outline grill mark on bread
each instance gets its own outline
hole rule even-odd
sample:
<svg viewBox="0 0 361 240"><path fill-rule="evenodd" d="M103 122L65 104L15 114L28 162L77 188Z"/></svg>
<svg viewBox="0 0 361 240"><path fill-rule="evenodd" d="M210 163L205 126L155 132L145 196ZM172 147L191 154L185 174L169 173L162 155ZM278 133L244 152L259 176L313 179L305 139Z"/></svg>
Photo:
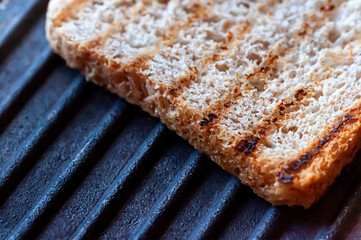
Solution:
<svg viewBox="0 0 361 240"><path fill-rule="evenodd" d="M234 86L233 91L229 91L223 98L215 102L216 103L211 105L206 109L209 111L214 111L211 109L216 109L217 111L217 115L220 116L225 115L228 108L229 110L231 106L237 103L237 99L241 97L243 97L242 91L246 92L247 91L249 90L245 89L241 89L241 86ZM257 75L261 75L265 77L275 71L274 68L276 67L277 63L278 55L277 55L270 53L263 62L262 66L251 76L245 75L246 79L252 78L253 76ZM222 55L214 54L212 58L211 59L207 58L206 58L201 61L208 62L212 62L212 63L216 60L222 59L224 56ZM238 77L238 73L236 77L237 79Z"/></svg>
<svg viewBox="0 0 361 240"><path fill-rule="evenodd" d="M54 27L59 27L63 24L72 19L75 17L75 13L76 15L87 2L88 4L88 0L72 0L67 6L63 8L59 14L57 15L53 21Z"/></svg>
<svg viewBox="0 0 361 240"><path fill-rule="evenodd" d="M111 92L121 94L116 90L118 89L117 85L126 84L128 90L126 92L122 93L129 102L130 98L132 102L136 101L141 103L149 94L145 85L146 83L146 78L143 74L139 73L138 69L145 68L148 61L149 60L141 57L134 59L123 65L111 59L106 58L102 55L98 55L93 49L89 49L84 54L83 59L84 57L83 67L81 67L81 71L84 73L86 72L88 67L86 63L94 61L95 58L97 61L102 62L109 66L113 69L118 69L113 76L113 81L103 82L105 81L98 80L96 75L93 77L95 82L100 85L104 86L110 90Z"/></svg>
<svg viewBox="0 0 361 240"><path fill-rule="evenodd" d="M114 33L125 33L126 29L125 28L125 22L129 21L131 18L131 14L124 14L124 18L123 21L112 22L108 28L102 33L95 37L86 44L87 47L91 49L99 48L100 49L105 45L106 41L112 37ZM144 5L140 6L136 6L136 1L132 1L130 4L125 1L122 2L118 4L125 4L129 8L128 12L146 11L145 5L147 4L143 2ZM118 56L119 59L123 56ZM155 52L151 54L154 56ZM125 8L123 11L125 12Z"/></svg>
<svg viewBox="0 0 361 240"><path fill-rule="evenodd" d="M182 91L186 88L187 88L192 84L198 80L198 75L199 73L197 68L195 67L191 67L188 69L190 69L188 73L184 76L179 77L177 80L178 88L178 92Z"/></svg>
<svg viewBox="0 0 361 240"><path fill-rule="evenodd" d="M261 143L266 143L267 131L267 126L265 125L259 125L250 131L254 133L252 134L248 134L239 141L238 142L235 147L236 150L244 155L249 155L257 150L258 144Z"/></svg>
<svg viewBox="0 0 361 240"><path fill-rule="evenodd" d="M182 29L186 29L191 23L208 15L210 10L205 6L198 3L194 3L189 9L186 16L184 16L184 21L181 22L181 23L170 25L166 28L165 34L162 38L162 43L163 45L172 46L175 42L179 33Z"/></svg>
<svg viewBox="0 0 361 240"><path fill-rule="evenodd" d="M128 93L123 94L129 100L130 95L134 102L134 98L135 100L140 102L149 95L146 86L146 77L138 71L141 69L147 69L149 59L157 52L152 52L151 54L137 57L133 59L128 60L128 63L124 64L111 58L107 58L104 56L98 54L97 50L103 47L107 39L109 39L114 33L125 32L124 25L121 21L111 24L103 33L96 36L84 44L84 59L83 63L82 72L87 71L87 63L92 62L91 58L95 58L99 62L101 62L109 66L113 69L119 69L114 75L114 80L110 82L104 83L106 82L98 81L95 76L94 81L101 85L106 86L112 93L117 93L117 85L122 84L127 84ZM135 6L134 2L129 6L132 10Z"/></svg>
<svg viewBox="0 0 361 240"><path fill-rule="evenodd" d="M95 37L87 43L84 45L89 49L95 49L100 48L105 44L106 40L110 38L114 30L117 30L117 32L121 32L121 33L125 31L124 26L122 23L116 24L113 23L106 31L99 35ZM119 57L121 57L120 55Z"/></svg>
<svg viewBox="0 0 361 240"><path fill-rule="evenodd" d="M168 90L168 93L173 96L177 96L178 92L178 88L172 88Z"/></svg>
<svg viewBox="0 0 361 240"><path fill-rule="evenodd" d="M300 101L300 97L303 96L304 96L308 93L303 89L302 88L298 90L297 91L295 95L295 97L296 101Z"/></svg>
<svg viewBox="0 0 361 240"><path fill-rule="evenodd" d="M170 87L168 87L168 91L167 92L171 99L172 99L176 98L180 96L182 92L199 79L198 75L199 73L197 68L195 67L191 67L188 69L190 69L188 73L186 75L178 77L177 81L176 82L177 84Z"/></svg>
<svg viewBox="0 0 361 240"><path fill-rule="evenodd" d="M212 121L210 121L211 125L209 124L198 124L203 127L204 127L208 125L211 127L217 123L224 115L226 110L227 109L234 104L235 100L236 99L229 99L230 95L227 98L226 96L226 100L222 99L217 101L216 103L211 105L204 110L204 112L208 113L208 115L211 115ZM240 96L241 96L241 94L237 95ZM204 120L203 118L200 122L203 120ZM236 98L236 96L233 97Z"/></svg>
<svg viewBox="0 0 361 240"><path fill-rule="evenodd" d="M141 102L149 95L148 91L146 87L147 77L140 73L139 69L146 69L148 66L148 61L156 54L159 49L157 48L146 55L141 56L128 60L126 64L124 64L111 58L107 58L102 55L97 54L97 49L102 48L108 39L111 38L114 33L121 33L125 32L125 26L122 20L115 23L112 23L105 31L84 44L84 48L86 57L84 63L86 68L86 63L92 61L86 59L95 58L109 66L113 69L119 69L116 73L113 81L105 83L94 79L98 84L105 86L113 93L117 93L117 85L126 84L124 88L128 89L127 93L122 93L129 101L129 96L134 100ZM127 4L130 9L129 12L134 12L137 7L134 0L132 3L121 2L121 4ZM141 6L141 11L145 11L147 9L143 6ZM129 20L129 16L125 15L125 20ZM86 71L83 68L82 72Z"/></svg>
<svg viewBox="0 0 361 240"><path fill-rule="evenodd" d="M281 183L286 184L291 183L294 178L294 175L292 174L286 175L286 174L282 172L279 174L279 178L278 178L280 182L283 182Z"/></svg>
<svg viewBox="0 0 361 240"><path fill-rule="evenodd" d="M257 149L257 144L262 143L260 144L268 145L267 140L267 136L271 130L276 130L280 128L286 124L285 120L289 119L290 113L299 110L299 105L301 105L304 98L301 99L297 96L300 91L304 97L307 93L303 88L296 91L295 98L291 101L283 99L276 107L271 113L270 116L264 118L261 124L257 126L250 131L254 133L253 135L247 136L239 141L238 142L235 147L236 150L247 155L253 152ZM246 146L249 144L251 148L245 148L241 146ZM290 109L291 105L296 107L294 109ZM312 89L307 89L308 93ZM252 139L251 141L248 139ZM247 151L243 150L247 149Z"/></svg>
<svg viewBox="0 0 361 240"><path fill-rule="evenodd" d="M253 77L256 76L266 73L271 69L267 66L265 67L261 67L260 69L253 73L249 74L245 74L246 79L248 80Z"/></svg>
<svg viewBox="0 0 361 240"><path fill-rule="evenodd" d="M243 37L245 33L250 31L251 30L250 26L251 27L250 23L246 20L242 25L236 28L237 32L236 33L237 38L239 39ZM229 40L228 37L227 40Z"/></svg>
<svg viewBox="0 0 361 240"><path fill-rule="evenodd" d="M327 0L327 4L321 7L320 10L321 11L327 12L330 11L334 10L336 7L336 5L332 3L332 0Z"/></svg>
<svg viewBox="0 0 361 240"><path fill-rule="evenodd" d="M307 28L311 31L305 31L307 32L309 36L313 34L316 29L317 29L324 24L324 21L328 18L329 14L335 10L346 1L342 1L339 3L332 3L332 0L327 0L327 3L319 8L318 10L323 13L321 14L324 16L320 17L315 14L309 15L309 21L313 23L313 27L311 28Z"/></svg>
<svg viewBox="0 0 361 240"><path fill-rule="evenodd" d="M307 93L313 91L309 87L306 92L304 88L297 90L294 99L290 100L286 99L283 99L272 112L271 115L273 116L272 118L272 122L275 123L278 121L285 119L291 113L299 110L299 106L303 104L303 100L306 99ZM302 98L299 97L300 91L302 94ZM292 107L296 107L292 109L289 108Z"/></svg>
<svg viewBox="0 0 361 240"><path fill-rule="evenodd" d="M245 155L248 155L256 150L257 145L261 138L257 136L253 135L249 135L241 140L236 146L236 150L240 152Z"/></svg>
<svg viewBox="0 0 361 240"><path fill-rule="evenodd" d="M208 112L213 113L217 115L217 117L212 123L214 124L220 120L221 118L232 105L236 104L236 101L238 98L243 96L241 92L240 91L240 87L238 86L237 85L234 89L234 91L229 91L231 92L227 93L225 97L221 99L216 101L215 103L211 105L206 108L205 112Z"/></svg>
<svg viewBox="0 0 361 240"><path fill-rule="evenodd" d="M254 72L255 73L248 74L244 74L247 80L254 76L263 75L272 71L277 65L277 61L279 57L278 55L271 53L267 55L263 58L265 59L262 64L259 68L260 69Z"/></svg>
<svg viewBox="0 0 361 240"><path fill-rule="evenodd" d="M314 156L315 156L320 153L320 152L328 142L332 140L332 139L344 126L347 123L354 117L354 115L349 113L345 115L343 120L341 120L337 126L332 128L329 134L325 136L320 140L318 142L316 146L302 155L300 156L298 160L295 160L290 163L287 168L284 169L284 172L280 173L279 178L278 180L283 183L289 183L292 181L293 177L289 177L294 175L289 173L293 172L298 171L302 166L310 162ZM289 180L285 182L285 179Z"/></svg>
<svg viewBox="0 0 361 240"><path fill-rule="evenodd" d="M207 6L202 5L198 3L194 3L189 9L186 16L184 21L178 24L168 26L165 32L166 33L162 38L162 45L166 45L171 46L175 43L176 36L178 35L180 30L187 28L193 22L205 18L209 17L213 14ZM188 88L199 79L199 73L197 67L194 66L189 68L189 72L185 75L178 78L177 81L177 85L172 87L168 89L168 93L171 97L173 99L180 96L185 89ZM223 52L228 50L227 46L221 43L218 49ZM210 61L214 61L221 58L222 55L215 54L211 57Z"/></svg>
<svg viewBox="0 0 361 240"><path fill-rule="evenodd" d="M261 3L257 6L259 10L264 11L268 9L266 8L268 8L274 4L279 2L278 1L272 0L269 1L265 2L266 3Z"/></svg>
<svg viewBox="0 0 361 240"><path fill-rule="evenodd" d="M275 54L271 53L269 55L265 57L265 59L261 65L258 70L253 73L249 74L244 74L245 77L249 84L260 91L264 91L266 84L266 79L270 80L274 78L277 72L276 68L278 63L277 59L278 60L279 56Z"/></svg>
<svg viewBox="0 0 361 240"><path fill-rule="evenodd" d="M206 118L205 116L199 123L200 126L205 126L210 124L211 122L212 124L212 121L218 118L218 115L214 113L209 113Z"/></svg>
<svg viewBox="0 0 361 240"><path fill-rule="evenodd" d="M329 5L323 6L319 9L322 11L331 11L335 9L335 5L331 4L333 5Z"/></svg>
<svg viewBox="0 0 361 240"><path fill-rule="evenodd" d="M159 2L163 4L168 4L170 0L156 0Z"/></svg>
<svg viewBox="0 0 361 240"><path fill-rule="evenodd" d="M304 25L303 26L301 31L296 34L299 36L303 36L307 35L308 31L308 30L310 27L310 25L306 22L302 24Z"/></svg>
<svg viewBox="0 0 361 240"><path fill-rule="evenodd" d="M234 92L237 94L232 93L227 93L224 98L218 100L213 104L207 107L207 109L203 112L210 114L214 114L218 117L207 122L207 118L203 118L198 122L201 127L206 127L210 128L215 124L216 124L223 114L224 110L227 109L233 105L238 97L242 96L237 85ZM202 68L206 69L213 65L220 71L226 71L229 67L225 64L217 64L218 61L223 60L226 56L226 52L230 49L228 45L233 38L234 37L232 32L228 31L226 39L215 44L218 45L215 53L209 57L196 60L198 62L202 64ZM208 7L195 3L193 9L187 14L190 14L185 22L177 25L170 26L169 29L173 32L172 35L178 34L179 30L185 27L189 24L195 21L211 21L214 14ZM194 67L188 74L177 79L177 86L173 86L168 90L168 94L173 98L179 97L186 88L190 88L198 79L198 71L196 67ZM237 37L241 37L246 32L250 30L250 23L247 21L238 28ZM162 37L164 42L168 41L168 44L172 42L171 37L168 35ZM269 60L268 57L264 64L270 64L275 59ZM264 72L270 68L266 66L261 70Z"/></svg>
<svg viewBox="0 0 361 240"><path fill-rule="evenodd" d="M217 101L206 109L206 112L216 112L217 118L210 122L209 122L204 118L198 122L201 127L208 126L209 130L215 124L225 115L232 105L236 104L238 98L243 97L241 86L235 86L233 90L228 92L223 98ZM258 132L260 136L255 135L249 136L237 142L235 149L239 152L243 153L247 155L251 153L256 150L257 144L261 141L259 140L264 140L264 135L266 135L266 131L268 123L263 125L256 128L254 128L258 130L252 130ZM274 72L276 67L279 56L271 53L266 56L261 67L251 76L246 76L247 80L252 77L257 75L265 77L269 75ZM212 62L224 57L221 55L214 54L211 59L208 58L202 60L208 63L208 61ZM243 147L249 145L249 147ZM248 91L247 89L243 91ZM251 138L253 140L248 140Z"/></svg>

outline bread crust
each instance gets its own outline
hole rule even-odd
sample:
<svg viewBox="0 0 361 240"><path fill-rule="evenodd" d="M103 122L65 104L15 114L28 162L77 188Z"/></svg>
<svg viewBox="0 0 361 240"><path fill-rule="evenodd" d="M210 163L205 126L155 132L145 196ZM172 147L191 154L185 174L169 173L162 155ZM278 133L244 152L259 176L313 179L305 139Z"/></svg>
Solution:
<svg viewBox="0 0 361 240"><path fill-rule="evenodd" d="M264 155L252 142L256 143L260 139L247 140L246 147L234 146L226 146L227 136L224 127L210 122L220 116L204 117L204 113L194 111L183 102L175 96L178 90L165 85L154 87L155 83L149 78L143 74L141 70L150 58L145 55L137 58L125 64L102 55L98 50L98 45L96 41L89 41L85 43L74 42L65 35L58 32L59 22L65 19L60 9L67 9L74 1L61 2L60 0L54 0L50 2L47 16L46 27L47 38L53 50L65 59L69 66L80 70L87 79L126 99L130 103L138 105L145 111L152 115L158 117L169 128L185 139L197 149L207 155L224 169L237 177L245 184L251 187L255 193L275 205L287 205L291 206L298 205L308 208L321 197L340 172L342 168L352 160L355 153L361 146L361 117L359 107L344 114L350 118L335 121L332 126L341 126L335 131L331 128L317 141L310 144L308 148L299 153L299 158L311 151L315 153L306 163L290 173L285 172L285 168L281 166L274 167L261 164L273 160ZM315 151L314 150L326 136L332 136ZM284 181L280 181L281 176L291 176ZM77 1L76 7L87 1ZM203 119L204 123L200 123L197 119ZM248 149L249 153L244 151Z"/></svg>

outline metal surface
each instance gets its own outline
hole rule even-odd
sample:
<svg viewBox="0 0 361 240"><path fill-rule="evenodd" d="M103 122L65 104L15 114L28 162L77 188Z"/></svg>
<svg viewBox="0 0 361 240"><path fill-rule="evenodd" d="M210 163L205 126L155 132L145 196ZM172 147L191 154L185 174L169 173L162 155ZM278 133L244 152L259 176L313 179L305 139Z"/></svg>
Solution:
<svg viewBox="0 0 361 240"><path fill-rule="evenodd" d="M228 174L173 133L169 131L156 119L150 117L137 108L91 84L86 83L79 73L66 67L63 61L52 53L45 39L44 26L47 1L23 0L10 0L5 10L0 10L0 190L0 239L153 239L157 238L174 239L361 239L361 161L359 153L351 165L347 166L323 198L308 210L300 208L275 207L253 194L250 189Z"/></svg>

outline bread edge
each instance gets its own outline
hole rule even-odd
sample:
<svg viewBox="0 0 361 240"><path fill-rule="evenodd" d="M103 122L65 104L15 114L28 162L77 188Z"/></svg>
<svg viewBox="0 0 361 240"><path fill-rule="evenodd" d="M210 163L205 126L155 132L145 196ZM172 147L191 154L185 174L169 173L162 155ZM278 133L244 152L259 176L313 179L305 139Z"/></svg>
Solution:
<svg viewBox="0 0 361 240"><path fill-rule="evenodd" d="M275 185L277 180L269 182L269 173L262 172L262 167L255 164L253 160L258 157L263 157L260 152L255 156L242 156L233 149L223 149L217 141L216 136L211 136L207 145L194 136L194 132L198 133L199 129L197 124L186 125L181 123L175 123L168 113L174 110L169 109L180 104L160 94L151 101L143 101L150 93L149 79L140 74L135 64L126 66L110 64L106 65L104 57L98 55L96 51L90 50L88 46L70 42L66 37L58 34L53 26L51 18L47 15L46 26L46 35L52 49L66 60L69 66L80 70L86 78L120 96L124 98L129 102L138 105L153 116L159 117L166 126L188 141L196 148L207 155L224 169L239 178L245 184L253 188L254 192L274 205L300 205L307 208L320 198L331 184L344 166L352 161L354 155L361 146L361 135L360 114L358 109L354 115L355 123L346 125L331 141L326 144L320 153L313 158L311 163L303 171L313 169L322 174L317 174L307 182L292 183ZM181 118L187 118L190 112L178 110ZM342 146L336 152L332 152L334 144ZM119 81L120 75L123 79L123 85L113 84ZM141 96L131 94L134 92L142 92ZM247 168L241 167L247 164Z"/></svg>

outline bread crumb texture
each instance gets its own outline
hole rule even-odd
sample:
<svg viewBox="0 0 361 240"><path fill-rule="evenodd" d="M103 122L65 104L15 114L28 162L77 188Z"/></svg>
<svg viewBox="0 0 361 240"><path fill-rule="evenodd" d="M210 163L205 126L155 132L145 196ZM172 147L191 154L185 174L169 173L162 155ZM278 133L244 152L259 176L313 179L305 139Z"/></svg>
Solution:
<svg viewBox="0 0 361 240"><path fill-rule="evenodd" d="M243 183L252 187L256 193L276 205L301 205L307 208L323 194L345 164L349 163L360 145L361 55L361 1L323 0L246 1L224 0L157 0L50 0L47 16L47 37L53 49L67 60L68 65L81 70L86 78L125 98L155 116L226 170L240 178Z"/></svg>

